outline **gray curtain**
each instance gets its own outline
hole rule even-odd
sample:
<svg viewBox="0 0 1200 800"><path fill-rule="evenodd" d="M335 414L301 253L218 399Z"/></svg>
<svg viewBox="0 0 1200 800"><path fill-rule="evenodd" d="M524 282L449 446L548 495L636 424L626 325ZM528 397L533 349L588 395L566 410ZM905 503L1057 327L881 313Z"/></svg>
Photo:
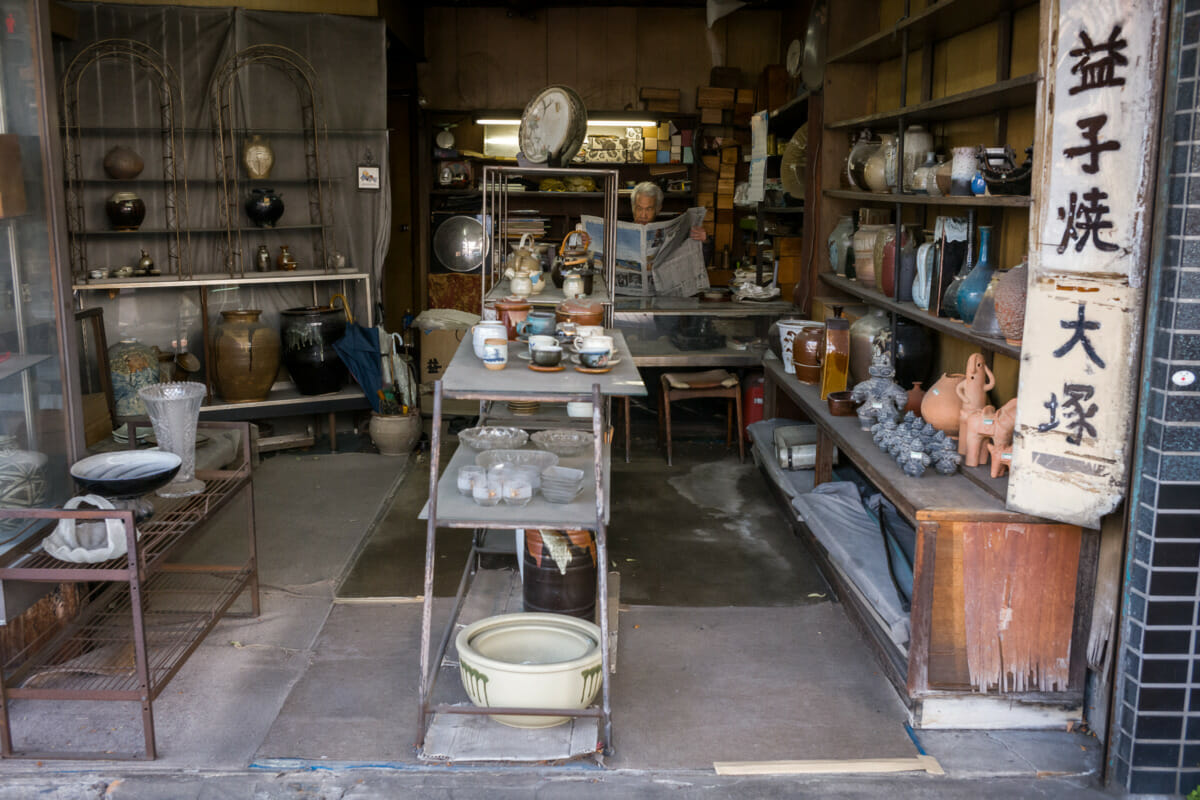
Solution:
<svg viewBox="0 0 1200 800"><path fill-rule="evenodd" d="M320 141L327 221L333 220L327 247L344 255L348 266L371 273L376 288L388 242L390 210L387 162L385 34L383 20L343 16L164 6L86 4L68 4L79 13L79 35L74 41L55 41L55 62L60 81L72 59L89 44L108 38L135 39L161 51L178 78L180 101L175 123L185 131L181 168L187 187L180 194L180 224L188 229L182 253L193 274L225 271L221 241L220 188L216 182L215 123L210 97L213 76L232 54L254 44L275 44L292 49L311 63L318 78L316 96L328 136ZM146 228L164 228L162 187L153 181L162 174L157 88L147 73L112 59L85 72L79 86L79 123L113 130L82 137L82 175L93 182L85 185L85 218L88 228L107 229L102 205L107 194L122 187L103 183L102 156L117 143L135 148L145 158L146 170L133 188L147 203ZM254 64L238 73L232 108L236 129L263 130L276 155L269 185L282 195L286 209L281 225L309 222L302 136L282 131L302 127L298 93L283 72ZM203 356L198 290L126 289L114 298L93 290L82 297L85 306L103 306L109 339L132 337L164 349L186 349ZM221 309L262 308L264 322L276 326L280 309L326 301L339 283L322 283L315 290L308 284L223 287L209 291L210 325L218 321ZM168 267L164 239L130 234L128 238L92 238L88 243L89 267L115 267L136 262L144 246L162 269ZM243 235L241 259L249 273L258 243L266 244L275 257L280 244L289 244L302 269L320 266L308 233L249 231ZM368 161L380 165L382 187L377 191L359 191L355 167ZM347 285L354 316L365 322L370 314L361 282ZM250 185L241 174L240 191L248 194ZM242 136L235 136L239 168Z"/></svg>

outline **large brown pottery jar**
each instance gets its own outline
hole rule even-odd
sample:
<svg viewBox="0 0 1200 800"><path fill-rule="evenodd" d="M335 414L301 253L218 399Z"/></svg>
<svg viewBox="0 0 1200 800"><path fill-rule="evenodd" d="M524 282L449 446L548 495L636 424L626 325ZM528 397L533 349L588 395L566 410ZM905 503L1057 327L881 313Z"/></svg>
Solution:
<svg viewBox="0 0 1200 800"><path fill-rule="evenodd" d="M262 311L257 309L221 311L222 321L214 328L213 349L215 360L215 379L219 395L225 402L238 403L265 400L276 378L280 363L280 336L275 330L260 321Z"/></svg>
<svg viewBox="0 0 1200 800"><path fill-rule="evenodd" d="M1028 274L1026 261L1022 261L1019 265L1002 274L997 280L995 288L995 304L996 316L1006 341L1015 344L1022 341L1027 297L1027 282Z"/></svg>
<svg viewBox="0 0 1200 800"><path fill-rule="evenodd" d="M346 317L344 309L331 306L316 306L292 308L281 312L282 362L287 368L298 390L305 395L323 394L338 391L347 380L348 371L332 346L345 335Z"/></svg>
<svg viewBox="0 0 1200 800"><path fill-rule="evenodd" d="M962 402L955 389L965 378L965 374L943 374L922 398L920 409L920 416L936 428L956 437L959 429L959 418Z"/></svg>

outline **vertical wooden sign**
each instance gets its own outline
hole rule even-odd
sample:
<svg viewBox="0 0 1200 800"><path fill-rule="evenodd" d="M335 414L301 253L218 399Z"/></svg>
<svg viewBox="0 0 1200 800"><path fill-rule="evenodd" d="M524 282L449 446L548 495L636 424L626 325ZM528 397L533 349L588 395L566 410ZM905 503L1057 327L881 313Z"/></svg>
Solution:
<svg viewBox="0 0 1200 800"><path fill-rule="evenodd" d="M1042 5L1040 125L1030 231L1029 288L1019 384L1017 425L1007 503L1014 510L1093 528L1122 501L1131 454L1131 441L1138 390L1138 356L1154 194L1165 26L1164 0L1048 0Z"/></svg>

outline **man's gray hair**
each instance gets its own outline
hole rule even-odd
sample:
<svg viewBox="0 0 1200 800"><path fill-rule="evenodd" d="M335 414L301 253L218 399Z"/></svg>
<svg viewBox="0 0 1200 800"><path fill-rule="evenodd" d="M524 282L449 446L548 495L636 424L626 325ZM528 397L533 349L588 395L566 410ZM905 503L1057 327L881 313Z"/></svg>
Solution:
<svg viewBox="0 0 1200 800"><path fill-rule="evenodd" d="M635 213L637 208L637 197L643 194L651 196L654 202L654 208L656 214L661 211L663 203L663 193L660 187L654 183L647 180L636 185L631 192L631 208Z"/></svg>

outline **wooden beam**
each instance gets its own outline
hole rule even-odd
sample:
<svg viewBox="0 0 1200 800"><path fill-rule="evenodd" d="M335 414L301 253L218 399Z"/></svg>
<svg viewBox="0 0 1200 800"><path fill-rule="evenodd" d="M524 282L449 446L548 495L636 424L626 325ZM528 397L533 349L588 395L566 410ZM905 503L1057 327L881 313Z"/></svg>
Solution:
<svg viewBox="0 0 1200 800"><path fill-rule="evenodd" d="M874 774L922 771L932 775L945 775L937 759L931 756L917 756L910 758L781 761L745 762L714 762L714 768L717 775L788 775L811 774Z"/></svg>

